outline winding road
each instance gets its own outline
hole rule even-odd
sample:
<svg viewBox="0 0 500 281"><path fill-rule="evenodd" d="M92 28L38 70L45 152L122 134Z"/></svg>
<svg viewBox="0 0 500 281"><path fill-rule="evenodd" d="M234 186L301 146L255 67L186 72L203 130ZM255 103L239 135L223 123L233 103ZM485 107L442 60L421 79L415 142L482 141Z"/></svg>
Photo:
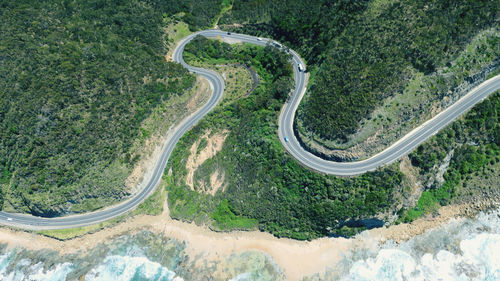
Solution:
<svg viewBox="0 0 500 281"><path fill-rule="evenodd" d="M293 122L296 110L306 90L306 74L298 68L298 64L306 65L296 52L290 50L294 72L295 86L288 102L284 105L279 120L279 128L278 135L285 149L295 158L304 165L319 172L337 175L355 175L374 170L378 167L391 163L409 153L420 144L485 98L500 88L500 74L484 82L441 113L429 120L383 151L365 160L354 162L335 162L322 159L304 150L300 145L293 132ZM53 218L44 218L23 214L0 212L0 224L22 228L38 230L45 229L60 229L78 227L99 223L119 216L134 209L152 193L160 181L169 158L176 144L183 135L216 106L222 96L224 89L224 81L220 75L213 71L190 66L185 63L182 56L186 44L196 36L201 35L211 38L224 37L234 40L264 46L275 41L242 34L224 32L219 30L204 30L190 35L183 39L177 46L173 54L173 59L192 72L204 77L210 82L213 92L208 102L201 108L193 114L185 119L175 128L163 147L161 156L155 166L152 174L144 188L127 200L111 207L85 214Z"/></svg>

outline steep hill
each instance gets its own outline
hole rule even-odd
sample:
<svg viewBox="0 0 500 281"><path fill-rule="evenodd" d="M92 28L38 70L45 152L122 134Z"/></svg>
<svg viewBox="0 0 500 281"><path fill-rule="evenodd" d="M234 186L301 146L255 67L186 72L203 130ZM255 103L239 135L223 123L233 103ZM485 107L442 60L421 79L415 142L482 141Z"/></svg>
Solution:
<svg viewBox="0 0 500 281"><path fill-rule="evenodd" d="M481 31L499 23L497 1L427 1L409 0L387 1L383 0L365 1L299 1L295 0L279 1L241 1L235 0L231 10L220 21L221 26L259 35L268 35L287 44L299 52L308 62L309 69L312 73L310 89L299 109L298 120L299 130L306 135L311 135L322 143L329 141L333 143L342 144L348 141L350 136L363 126L362 120L370 116L376 106L381 105L385 98L398 94L410 80L420 75L430 75L441 67L448 65L456 58L470 40Z"/></svg>
<svg viewBox="0 0 500 281"><path fill-rule="evenodd" d="M50 1L2 1L0 11L0 121L0 181L1 193L9 210L45 216L54 216L66 212L78 212L96 209L117 201L130 194L124 184L138 158L132 146L135 141L148 139L151 133L140 126L162 103L185 92L192 87L195 78L179 65L166 61L164 57L167 52L165 27L173 14L191 23L190 28L195 29L211 25L221 6L217 1L192 1L170 2L132 0L122 1Z"/></svg>

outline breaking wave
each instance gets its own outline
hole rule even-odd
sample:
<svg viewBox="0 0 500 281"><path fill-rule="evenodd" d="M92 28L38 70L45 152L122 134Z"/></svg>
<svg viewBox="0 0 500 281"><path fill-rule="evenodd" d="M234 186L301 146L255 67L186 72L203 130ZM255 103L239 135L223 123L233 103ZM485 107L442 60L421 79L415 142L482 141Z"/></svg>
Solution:
<svg viewBox="0 0 500 281"><path fill-rule="evenodd" d="M108 256L103 262L94 269L91 270L86 276L85 281L92 281L127 280L149 280L168 281L172 280L179 281L184 280L180 278L175 278L175 273L162 266L161 264L151 261L144 257L114 256Z"/></svg>
<svg viewBox="0 0 500 281"><path fill-rule="evenodd" d="M408 241L399 245L389 242L379 248L374 252L366 254L364 258L348 261L349 267L342 280L482 280L500 280L500 210L489 214L482 213L475 220L456 220L444 226L431 230Z"/></svg>
<svg viewBox="0 0 500 281"><path fill-rule="evenodd" d="M16 261L16 252L11 252L0 256L0 280L11 281L34 280L45 280L49 281L56 280L65 280L69 272L71 272L71 263L66 263L58 264L47 270L42 262L38 262L34 264L28 259L23 259ZM12 267L12 269L7 272L8 267Z"/></svg>
<svg viewBox="0 0 500 281"><path fill-rule="evenodd" d="M103 262L88 272L85 276L85 281L105 281L114 280L118 281L143 280L174 281L182 281L182 278L176 277L175 273L162 266L158 263L150 261L145 257L139 257L119 256L113 255L105 258ZM45 264L41 262L34 263L28 259L22 259L16 262L16 252L11 252L4 255L0 255L0 280L11 281L33 280L40 281L52 281L67 280L69 274L75 270L75 266L67 262L51 266L47 269Z"/></svg>
<svg viewBox="0 0 500 281"><path fill-rule="evenodd" d="M353 250L345 252L343 261L333 265L324 276L307 280L425 280L500 280L500 209L490 213L482 213L474 219L457 219L443 226L428 231L400 244L389 241L380 245L368 232L361 233L359 238L365 243ZM198 272L202 276L210 276L214 268L204 268L193 269L190 264L178 266L184 255L180 252L173 251L171 262L164 262L165 255L160 259L149 259L143 250L149 247L160 247L164 244L135 244L139 238L127 236L118 243L117 249L104 251L98 256L91 255L80 258L69 256L60 257L56 253L48 254L44 251L34 252L20 249L16 249L5 252L0 251L0 280L12 281L31 280L84 280L88 281L113 280L146 280L179 281L184 280L179 276L189 276L186 280L195 280L200 279L186 273ZM280 275L279 270L272 271L268 274L262 274L262 270L271 266L261 257L242 254L240 258L229 258L224 262L236 269L231 280L287 280Z"/></svg>

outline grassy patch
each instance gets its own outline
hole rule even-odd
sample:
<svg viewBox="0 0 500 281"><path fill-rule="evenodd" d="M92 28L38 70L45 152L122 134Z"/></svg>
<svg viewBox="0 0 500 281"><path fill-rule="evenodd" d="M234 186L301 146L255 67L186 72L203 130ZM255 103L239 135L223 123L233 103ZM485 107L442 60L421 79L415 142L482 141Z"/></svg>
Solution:
<svg viewBox="0 0 500 281"><path fill-rule="evenodd" d="M225 86L223 97L219 105L222 107L248 95L252 87L253 81L250 71L243 66L237 65L234 60L231 60L223 57L215 59L213 58L205 58L201 59L190 53L185 53L184 56L185 60L191 65L204 68L211 69L217 72L224 78Z"/></svg>
<svg viewBox="0 0 500 281"><path fill-rule="evenodd" d="M495 77L495 76L500 74L500 68L499 68L495 70L487 76L487 80L488 79Z"/></svg>
<svg viewBox="0 0 500 281"><path fill-rule="evenodd" d="M153 193L132 212L132 215L144 214L149 215L155 215L153 216L160 215L163 211L163 207L165 202L166 196L166 192L164 187L164 183L162 181Z"/></svg>
<svg viewBox="0 0 500 281"><path fill-rule="evenodd" d="M198 143L196 154L198 155L202 150L206 148L207 144L208 143L207 138L201 138L200 141L199 145Z"/></svg>
<svg viewBox="0 0 500 281"><path fill-rule="evenodd" d="M173 20L169 22L167 28L166 26L165 31L168 37L168 41L170 44L170 46L174 46L182 39L188 35L192 33L189 29L189 25L185 23L186 22Z"/></svg>
<svg viewBox="0 0 500 281"><path fill-rule="evenodd" d="M430 190L425 190L422 194L418 201L416 206L414 208L407 210L405 214L398 221L407 223L421 217L426 214L429 214L436 211L440 207L439 203L437 199L434 195L434 192Z"/></svg>
<svg viewBox="0 0 500 281"><path fill-rule="evenodd" d="M258 226L258 220L235 215L232 210L231 210L227 199L223 199L220 203L212 215L212 217L215 221L213 225L220 230L245 229L243 230L254 229Z"/></svg>
<svg viewBox="0 0 500 281"><path fill-rule="evenodd" d="M250 72L245 68L240 66L230 65L216 65L215 67L212 65L206 68L212 68L220 74L224 76L225 80L225 87L223 99L221 101L221 105L223 106L234 101L243 97L249 94L253 81ZM228 61L224 61L224 63L228 64Z"/></svg>
<svg viewBox="0 0 500 281"><path fill-rule="evenodd" d="M53 238L60 240L69 240L78 237L97 232L111 226L115 225L123 220L126 216L121 216L107 221L92 225L74 228L63 229L53 230L45 230L37 231L36 233Z"/></svg>

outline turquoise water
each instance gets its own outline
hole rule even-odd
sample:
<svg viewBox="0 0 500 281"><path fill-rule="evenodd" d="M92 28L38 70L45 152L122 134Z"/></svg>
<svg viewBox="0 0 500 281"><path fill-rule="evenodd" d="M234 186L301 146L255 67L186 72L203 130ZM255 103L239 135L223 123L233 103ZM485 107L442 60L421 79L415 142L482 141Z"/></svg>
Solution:
<svg viewBox="0 0 500 281"><path fill-rule="evenodd" d="M179 281L183 278L177 278L175 273L155 262L152 262L144 257L114 256L109 256L100 264L95 268L88 272L84 280L89 281L100 281L121 280L125 281L132 280L149 280L168 281L172 280ZM5 269L9 266L14 254L10 253L0 257L1 265L0 274L1 280L45 280L47 281L66 280L69 274L75 270L74 265L70 263L66 263L58 264L47 270L44 269L44 264L40 263L32 264L31 260L23 260L15 265L13 270L7 273Z"/></svg>
<svg viewBox="0 0 500 281"><path fill-rule="evenodd" d="M183 245L172 240L162 239L148 232L129 237L125 236L118 238L109 245L100 245L85 255L69 255L61 257L57 253L48 251L27 251L23 249L18 249L0 254L0 280L42 280L46 281L67 280L106 281L114 280L121 281L138 280L179 281L184 279L177 277L175 272L171 271L168 266L176 269L182 257ZM160 256L159 253L164 253L161 257L162 264L155 260L155 256Z"/></svg>
<svg viewBox="0 0 500 281"><path fill-rule="evenodd" d="M21 280L45 280L47 281L66 280L67 275L71 269L71 264L67 263L57 264L52 269L44 270L44 264L40 262L34 264L28 259L15 260L16 256L16 252L11 252L0 256L0 280L10 280L14 281ZM6 271L10 267L14 267L8 272Z"/></svg>
<svg viewBox="0 0 500 281"><path fill-rule="evenodd" d="M284 280L282 273L272 260L265 254L254 251L233 254L221 263L207 262L201 257L188 257L184 251L185 247L184 243L145 231L135 235L125 235L112 240L108 243L99 245L88 252L62 256L52 251L30 251L18 248L7 252L4 246L0 246L0 281L32 280L43 281L75 280L96 281L139 281L146 280L169 281L196 280L209 280L206 276L213 276L215 272L225 280Z"/></svg>
<svg viewBox="0 0 500 281"><path fill-rule="evenodd" d="M103 262L86 274L85 280L88 281L129 280L148 280L169 281L174 279L177 280L184 280L181 278L175 278L176 274L160 264L149 260L145 257L113 256L108 256Z"/></svg>

